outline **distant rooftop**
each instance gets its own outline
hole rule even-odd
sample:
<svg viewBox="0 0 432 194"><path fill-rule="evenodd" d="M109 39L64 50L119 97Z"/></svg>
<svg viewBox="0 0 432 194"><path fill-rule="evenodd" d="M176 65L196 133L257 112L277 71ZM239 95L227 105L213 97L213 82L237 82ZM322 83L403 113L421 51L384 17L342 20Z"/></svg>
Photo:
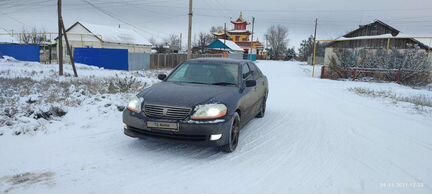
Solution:
<svg viewBox="0 0 432 194"><path fill-rule="evenodd" d="M246 23L247 22L243 17L242 12L240 12L240 15L238 19L234 21L230 21L233 23Z"/></svg>
<svg viewBox="0 0 432 194"><path fill-rule="evenodd" d="M236 51L239 52L239 51L243 52L244 50L238 45L234 42L230 40L218 39L217 39L214 41L209 45L209 49L218 50L223 50L223 49L220 45L224 45L229 48L228 49L232 51ZM218 46L221 48L211 48L210 45L214 44L217 41L221 42L218 44L221 44Z"/></svg>
<svg viewBox="0 0 432 194"><path fill-rule="evenodd" d="M94 35L100 39L104 42L111 43L129 44L146 45L151 45L151 43L145 37L133 30L124 28L120 28L111 26L95 24L80 21L76 23L72 26L72 27L79 23Z"/></svg>

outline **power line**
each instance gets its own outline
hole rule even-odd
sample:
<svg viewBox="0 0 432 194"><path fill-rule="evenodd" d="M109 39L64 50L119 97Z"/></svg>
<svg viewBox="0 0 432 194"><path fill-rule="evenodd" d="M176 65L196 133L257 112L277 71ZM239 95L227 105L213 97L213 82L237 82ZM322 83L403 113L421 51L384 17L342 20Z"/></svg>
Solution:
<svg viewBox="0 0 432 194"><path fill-rule="evenodd" d="M432 9L432 8L410 8L412 9L407 8L405 9L398 8L394 9L343 9L242 9L242 11L253 12L332 12L330 13L337 12L361 12L365 11L376 12L382 12L386 11L393 12L416 11L414 12L423 11L431 11ZM223 10L230 11L239 11L239 9L220 9L213 7L196 7L193 9L198 10L210 10L219 11ZM181 9L185 9L188 7L182 6L160 5L149 5L147 6L154 7L175 8Z"/></svg>
<svg viewBox="0 0 432 194"><path fill-rule="evenodd" d="M159 35L146 30L141 29L130 23L122 19L117 17L111 13L107 11L100 8L87 0L81 0L85 2L102 13L110 17L126 24L140 31L142 31L150 34L160 38L160 36Z"/></svg>
<svg viewBox="0 0 432 194"><path fill-rule="evenodd" d="M294 19L289 17L283 18L285 17L268 17L262 16L261 15L260 20L266 21L279 22L288 22L299 23L310 22L310 20L306 19ZM402 23L413 22L432 22L432 16L432 15L430 16L422 16L422 18L430 17L431 19L429 20L417 20L405 21L408 19L415 19L415 17L411 17L394 19L388 19L385 21L398 22ZM334 23L338 24L345 23L358 23L358 20L354 19L349 20L333 19L322 19L321 21L325 23ZM208 17L221 18L220 14L199 13L197 13L194 15Z"/></svg>
<svg viewBox="0 0 432 194"><path fill-rule="evenodd" d="M426 10L424 11L428 11L432 10L432 8L389 8L391 9L385 8L387 9L242 9L243 11L252 12L366 12L383 12L385 11L394 12L416 11L415 12ZM157 1L151 1L153 2L138 0L124 0L122 1L98 2L94 2L91 4L100 6L107 5L109 6L114 5L116 6L119 5L129 4L144 5L152 7L177 8L180 9L185 9L188 7L184 6L162 5L154 5L154 3L168 2L173 0ZM28 5L37 4L45 2L50 2L50 0L40 0L42 1L19 2L9 1L8 0L9 4L2 2L3 5L18 6L23 5L27 6ZM216 4L218 4L222 7L220 9L213 7L195 7L194 10L207 10L222 11L220 10L229 11L239 11L239 9L233 9L223 7L221 3L216 0ZM66 4L69 6L81 6L85 4L76 2ZM47 6L55 6L54 4L50 4Z"/></svg>
<svg viewBox="0 0 432 194"><path fill-rule="evenodd" d="M25 23L9 15L2 12L0 12L0 14L5 16L16 22L17 22L25 26L27 26Z"/></svg>

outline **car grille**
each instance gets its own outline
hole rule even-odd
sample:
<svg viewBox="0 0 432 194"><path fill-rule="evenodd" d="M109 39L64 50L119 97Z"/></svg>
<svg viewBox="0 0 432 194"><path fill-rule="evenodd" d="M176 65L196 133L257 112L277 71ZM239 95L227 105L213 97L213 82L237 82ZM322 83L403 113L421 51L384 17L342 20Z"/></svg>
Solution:
<svg viewBox="0 0 432 194"><path fill-rule="evenodd" d="M191 108L175 107L170 106L154 105L147 104L145 105L144 106L144 111L146 115L146 116L154 118L168 119L177 120L181 120L186 118L191 112Z"/></svg>

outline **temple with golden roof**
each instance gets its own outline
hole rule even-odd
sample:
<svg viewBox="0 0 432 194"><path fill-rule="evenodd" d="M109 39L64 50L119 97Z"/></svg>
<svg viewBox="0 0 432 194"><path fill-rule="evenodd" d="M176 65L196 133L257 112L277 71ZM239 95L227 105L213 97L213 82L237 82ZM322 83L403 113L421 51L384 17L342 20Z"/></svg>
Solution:
<svg viewBox="0 0 432 194"><path fill-rule="evenodd" d="M236 20L231 22L234 26L234 28L225 32L218 32L214 33L215 38L221 39L225 39L230 40L234 42L244 50L244 54L253 54L260 55L262 52L264 48L263 44L258 41L258 39L252 42L250 38L252 34L248 29L248 25L250 25L250 23L243 18L242 12L240 12L240 17Z"/></svg>

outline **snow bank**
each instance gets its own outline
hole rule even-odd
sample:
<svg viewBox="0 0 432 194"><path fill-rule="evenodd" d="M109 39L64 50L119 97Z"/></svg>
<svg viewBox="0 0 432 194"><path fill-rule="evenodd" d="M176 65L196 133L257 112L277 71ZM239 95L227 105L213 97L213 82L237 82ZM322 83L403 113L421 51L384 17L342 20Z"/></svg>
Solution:
<svg viewBox="0 0 432 194"><path fill-rule="evenodd" d="M93 103L105 109L112 106L117 111L122 111L127 101L127 97L157 82L156 75L159 71L138 71L130 72L107 70L81 64L77 64L78 78L72 77L72 71L69 65L65 66L65 76L60 78L57 74L58 65L46 65L38 63L32 63L16 61L6 57L0 60L0 88L2 92L0 94L0 135L17 135L42 133L48 133L46 126L56 122L62 122L64 116L68 114L69 110L75 108ZM114 100L112 96L117 96Z"/></svg>

